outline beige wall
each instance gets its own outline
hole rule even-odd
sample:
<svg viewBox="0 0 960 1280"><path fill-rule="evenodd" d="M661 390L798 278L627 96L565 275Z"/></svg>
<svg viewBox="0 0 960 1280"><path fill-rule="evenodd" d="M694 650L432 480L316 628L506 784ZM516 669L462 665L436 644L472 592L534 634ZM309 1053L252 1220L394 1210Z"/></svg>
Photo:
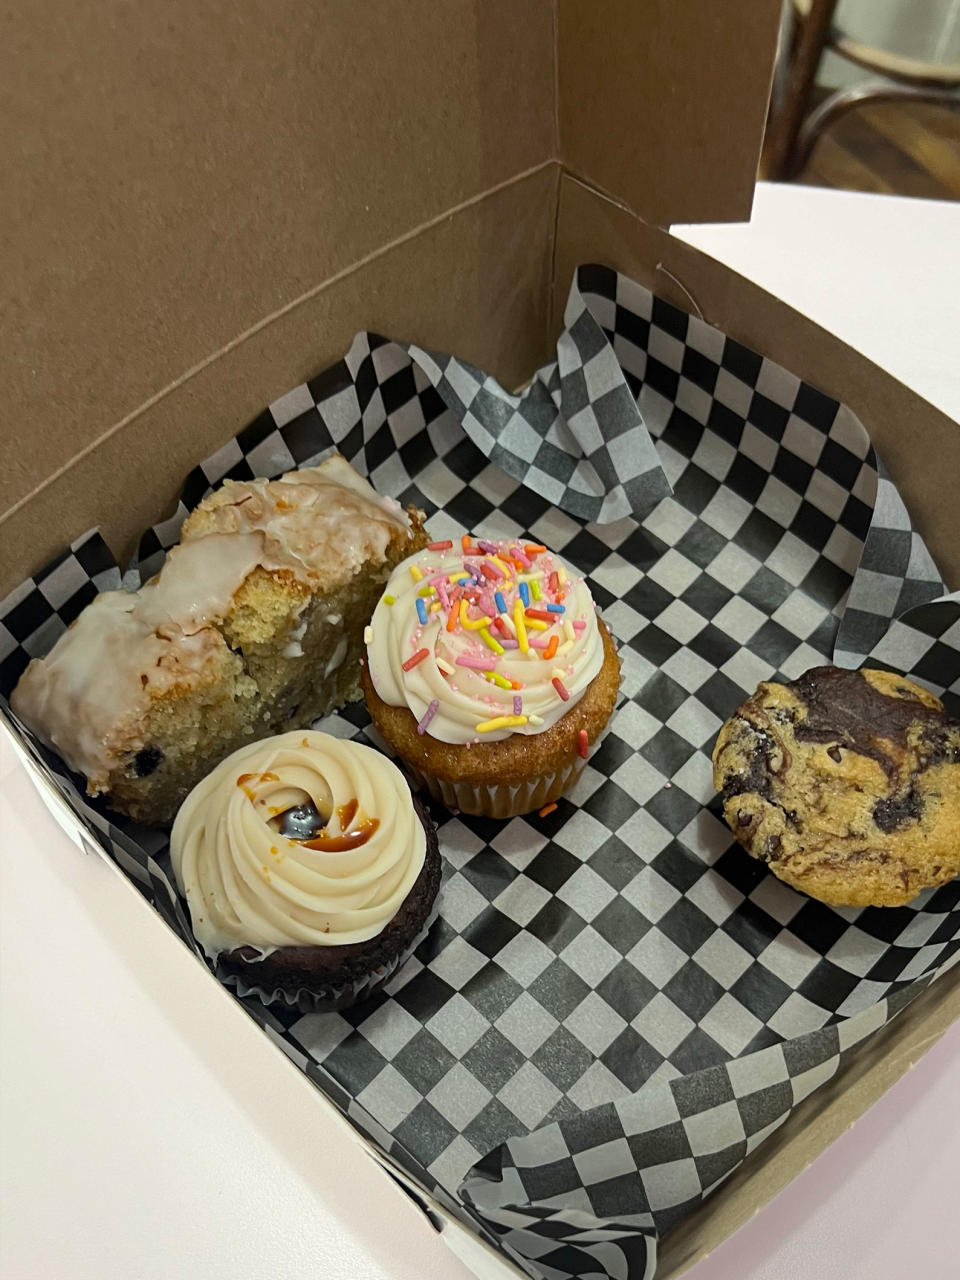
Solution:
<svg viewBox="0 0 960 1280"><path fill-rule="evenodd" d="M852 37L878 48L921 60L947 64L960 63L960 0L841 0L837 12L837 26ZM819 83L830 88L848 87L872 78L871 74L832 53L827 53L822 61L818 77Z"/></svg>

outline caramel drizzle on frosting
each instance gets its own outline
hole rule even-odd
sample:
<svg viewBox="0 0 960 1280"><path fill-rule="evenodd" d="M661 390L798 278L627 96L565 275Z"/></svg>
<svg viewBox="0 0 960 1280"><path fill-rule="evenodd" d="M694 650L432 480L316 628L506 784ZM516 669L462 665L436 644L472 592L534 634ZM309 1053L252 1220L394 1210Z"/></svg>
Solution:
<svg viewBox="0 0 960 1280"><path fill-rule="evenodd" d="M333 946L367 941L381 932L393 918L416 881L425 860L426 837L403 776L387 758L369 747L310 731L298 731L249 745L228 758L191 792L177 816L171 838L171 856L177 881L187 900L195 935L209 957L249 944L266 953L281 946ZM308 803L326 818L323 829L308 839L293 839L276 831L277 814Z"/></svg>

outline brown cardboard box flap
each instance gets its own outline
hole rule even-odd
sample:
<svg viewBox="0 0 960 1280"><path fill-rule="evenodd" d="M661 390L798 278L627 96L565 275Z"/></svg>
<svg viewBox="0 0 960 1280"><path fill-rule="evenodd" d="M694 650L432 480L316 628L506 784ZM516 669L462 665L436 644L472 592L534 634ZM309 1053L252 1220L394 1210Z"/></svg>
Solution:
<svg viewBox="0 0 960 1280"><path fill-rule="evenodd" d="M37 0L16 5L4 29L0 91L8 126L0 142L8 208L1 299L7 444L0 484L0 523L30 503L41 546L7 526L2 579L8 586L100 514L88 487L74 491L70 470L145 413L186 385L214 360L394 245L538 169L566 163L655 222L748 215L774 45L774 0L745 0L736 21L717 12L693 15L665 0L587 5L529 0L371 1L362 15L336 2L168 3ZM362 311L316 336L315 367L341 353L354 328L372 320ZM490 264L521 250L510 221L489 219L482 249ZM126 465L123 449L110 480L120 492L141 491L143 462ZM206 451L212 432L226 437L240 424L233 418L197 423L194 462ZM287 386L303 375L302 359L276 352L276 377ZM435 291L415 286L409 295L420 318L438 312ZM175 412L168 426L178 458L182 439ZM542 239L528 242L531 257L542 252Z"/></svg>
<svg viewBox="0 0 960 1280"><path fill-rule="evenodd" d="M678 4L673 0L591 0L558 0L559 148L565 167L620 199L652 225L749 219L768 98L780 11L778 0L748 0L735 6Z"/></svg>
<svg viewBox="0 0 960 1280"><path fill-rule="evenodd" d="M761 352L848 406L863 423L903 497L938 566L952 589L960 585L960 554L951 519L953 494L939 482L943 474L960 474L960 427L865 357L769 293L671 235L643 223L627 209L566 174L561 179L554 264L553 327L559 329L569 283L576 266L588 260L615 267L684 310L696 314L753 349ZM917 448L920 437L929 443L929 448Z"/></svg>

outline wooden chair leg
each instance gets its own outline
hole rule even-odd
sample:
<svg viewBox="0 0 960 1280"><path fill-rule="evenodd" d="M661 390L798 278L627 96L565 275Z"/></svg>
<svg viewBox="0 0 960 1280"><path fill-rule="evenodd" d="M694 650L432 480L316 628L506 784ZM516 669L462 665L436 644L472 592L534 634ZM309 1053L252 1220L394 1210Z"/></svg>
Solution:
<svg viewBox="0 0 960 1280"><path fill-rule="evenodd" d="M820 61L829 37L838 0L812 0L808 13L797 19L786 82L780 102L776 104L768 122L761 165L761 177L772 180L787 180L795 171L794 156L796 141L805 117Z"/></svg>
<svg viewBox="0 0 960 1280"><path fill-rule="evenodd" d="M935 104L960 112L960 99L950 90L879 83L863 85L835 92L825 99L803 122L796 136L791 157L791 168L783 175L789 180L802 170L809 160L814 146L824 131L849 111L865 103L880 102L915 102Z"/></svg>

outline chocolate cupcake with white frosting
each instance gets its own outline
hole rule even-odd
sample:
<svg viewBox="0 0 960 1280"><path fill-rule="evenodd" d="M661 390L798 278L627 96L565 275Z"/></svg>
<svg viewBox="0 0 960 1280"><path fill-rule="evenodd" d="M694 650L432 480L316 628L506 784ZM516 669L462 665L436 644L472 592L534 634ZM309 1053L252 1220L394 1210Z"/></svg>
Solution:
<svg viewBox="0 0 960 1280"><path fill-rule="evenodd" d="M573 785L611 718L619 688L620 663L611 635L600 619L584 578L543 546L516 541L495 543L465 538L460 546L441 541L402 562L392 573L367 631L362 687L374 727L420 785L451 808L478 815L505 818L550 806Z"/></svg>
<svg viewBox="0 0 960 1280"><path fill-rule="evenodd" d="M399 769L372 748L312 731L298 731L247 746L234 753L194 788L179 811L171 834L171 855L177 883L188 904L194 936L222 978L268 1002L281 1001L305 1011L346 1007L380 989L413 949L428 924L440 883L440 861L435 830L424 807L414 799Z"/></svg>

